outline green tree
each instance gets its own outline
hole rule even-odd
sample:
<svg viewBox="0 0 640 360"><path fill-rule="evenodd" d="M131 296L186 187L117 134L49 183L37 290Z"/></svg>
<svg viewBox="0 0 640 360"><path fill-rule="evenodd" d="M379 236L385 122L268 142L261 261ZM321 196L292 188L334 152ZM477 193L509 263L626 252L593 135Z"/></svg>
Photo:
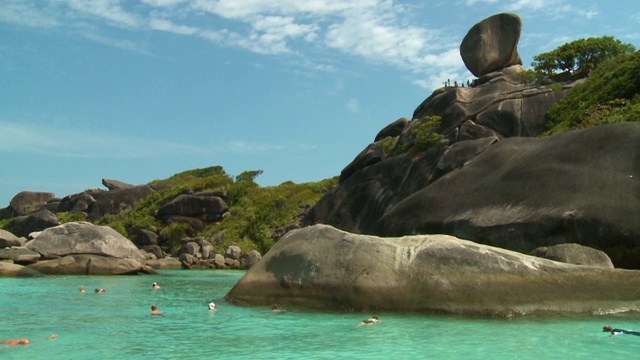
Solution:
<svg viewBox="0 0 640 360"><path fill-rule="evenodd" d="M605 60L610 59L622 54L630 54L635 51L635 47L627 43L623 43L609 35L597 38L592 37L585 39L579 39L562 45L554 50L536 55L532 64L536 72L552 78L556 80L583 78L589 76L592 70Z"/></svg>
<svg viewBox="0 0 640 360"><path fill-rule="evenodd" d="M547 130L543 135L551 135L574 129L589 127L606 123L626 121L638 121L640 112L640 60L640 51L632 54L622 54L614 58L604 61L593 70L592 74L583 84L577 85L560 101L552 106L547 113Z"/></svg>

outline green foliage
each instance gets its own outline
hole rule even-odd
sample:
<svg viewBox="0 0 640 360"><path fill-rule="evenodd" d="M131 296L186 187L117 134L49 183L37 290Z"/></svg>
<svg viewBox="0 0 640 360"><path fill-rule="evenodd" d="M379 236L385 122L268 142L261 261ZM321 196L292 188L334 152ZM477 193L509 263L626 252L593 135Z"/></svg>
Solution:
<svg viewBox="0 0 640 360"><path fill-rule="evenodd" d="M397 143L398 139L398 137L393 137L389 136L379 141L379 143L382 149L385 156L391 156Z"/></svg>
<svg viewBox="0 0 640 360"><path fill-rule="evenodd" d="M61 224L71 222L86 221L86 214L81 212L73 211L69 212L65 212L55 214Z"/></svg>
<svg viewBox="0 0 640 360"><path fill-rule="evenodd" d="M210 236L216 233L223 233L223 242L215 247L223 249L232 244L240 246L247 251L255 248L263 254L273 246L272 229L295 222L297 216L303 208L315 204L328 189L337 183L337 177L319 182L299 184L291 182L286 182L274 187L256 187L247 192L237 203L230 207L230 215L226 217L219 223L204 230L205 236Z"/></svg>
<svg viewBox="0 0 640 360"><path fill-rule="evenodd" d="M187 229L187 225L180 223L172 223L162 229L159 234L165 243L161 244L165 251L169 250L170 254L174 249L179 249L181 245L181 239L182 239L188 236Z"/></svg>
<svg viewBox="0 0 640 360"><path fill-rule="evenodd" d="M4 219L0 220L0 229L4 229L13 219L14 218L7 218L9 219Z"/></svg>
<svg viewBox="0 0 640 360"><path fill-rule="evenodd" d="M265 253L273 244L271 237L272 229L294 222L296 216L302 208L315 204L330 186L337 184L337 178L310 183L298 184L288 181L278 186L262 188L253 180L263 172L260 170L246 171L233 178L225 173L221 166L192 170L177 174L165 180L157 180L152 183L158 190L143 199L132 209L125 210L115 215L106 215L95 223L108 226L127 236L126 229L133 226L159 233L164 241L161 245L165 251L170 252L181 245L180 240L188 236L204 236L208 238L215 234L222 234L222 242L214 245L217 251L222 252L230 245L237 245L246 251L255 249ZM187 225L176 223L167 225L155 217L157 210L180 194L185 193L214 190L227 192L226 204L230 207L230 214L220 222L209 226L197 234L189 234Z"/></svg>
<svg viewBox="0 0 640 360"><path fill-rule="evenodd" d="M575 86L573 90L569 92L565 98L551 107L548 112L547 130L542 136L550 135L573 129L582 128L610 122L627 121L637 121L638 104L639 100L637 95L640 91L640 51L632 54L623 54L604 62L593 71L591 76L582 84Z"/></svg>
<svg viewBox="0 0 640 360"><path fill-rule="evenodd" d="M620 55L633 53L635 49L633 45L624 43L610 36L605 36L598 38L591 37L586 39L579 39L562 45L554 50L534 56L534 60L532 64L534 68L534 74L538 79L540 75L550 77L556 80L571 80L585 77L602 62Z"/></svg>
<svg viewBox="0 0 640 360"><path fill-rule="evenodd" d="M419 120L421 123L414 127L413 132L415 139L413 146L414 152L425 151L431 148L441 145L442 135L436 132L440 124L441 118L438 116L428 116Z"/></svg>

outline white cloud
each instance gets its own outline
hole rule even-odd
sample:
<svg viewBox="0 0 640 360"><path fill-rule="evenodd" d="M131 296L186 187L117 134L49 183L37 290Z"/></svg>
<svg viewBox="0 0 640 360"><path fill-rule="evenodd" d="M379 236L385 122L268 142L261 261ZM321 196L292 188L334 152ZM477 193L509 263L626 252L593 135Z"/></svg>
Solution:
<svg viewBox="0 0 640 360"><path fill-rule="evenodd" d="M55 17L40 10L23 1L18 0L16 1L9 1L0 5L0 21L24 26L46 28L54 27L58 25L58 22Z"/></svg>
<svg viewBox="0 0 640 360"><path fill-rule="evenodd" d="M351 112L355 113L359 112L359 103L357 99L349 99L345 105L347 109Z"/></svg>
<svg viewBox="0 0 640 360"><path fill-rule="evenodd" d="M169 32L178 34L183 35L191 35L201 32L197 28L190 26L182 25L178 25L168 20L162 19L151 19L149 23L151 29Z"/></svg>
<svg viewBox="0 0 640 360"><path fill-rule="evenodd" d="M133 14L129 13L122 8L119 0L64 0L68 7L84 15L90 15L95 16L116 24L134 28L140 26L140 20Z"/></svg>

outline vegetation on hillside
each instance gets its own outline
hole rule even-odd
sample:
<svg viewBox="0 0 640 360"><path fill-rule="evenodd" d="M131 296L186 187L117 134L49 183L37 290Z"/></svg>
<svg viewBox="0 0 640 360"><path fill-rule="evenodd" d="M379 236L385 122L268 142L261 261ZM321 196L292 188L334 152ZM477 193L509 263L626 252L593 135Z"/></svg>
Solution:
<svg viewBox="0 0 640 360"><path fill-rule="evenodd" d="M552 106L548 112L547 130L543 136L556 134L570 130L589 127L601 124L617 122L636 121L640 120L640 51L630 54L621 54L613 58L604 61L595 68L583 84L576 85L573 90L569 92L565 98Z"/></svg>
<svg viewBox="0 0 640 360"><path fill-rule="evenodd" d="M295 222L301 210L316 203L329 187L337 184L337 178L327 179L317 182L298 184L286 182L277 186L261 187L254 181L263 171L246 171L235 177L226 174L222 167L214 166L206 168L187 171L175 175L167 179L152 181L152 185L159 189L142 200L132 209L123 211L118 214L105 216L95 223L111 227L126 236L128 228L132 226L153 231L161 235L161 247L168 252L180 246L180 240L185 237L203 236L214 245L215 250L221 253L230 245L239 245L245 252L255 249L264 254L274 244L271 235L274 228ZM209 225L197 233L189 234L184 224L165 224L155 217L155 213L161 206L175 198L178 194L204 191L223 191L227 193L226 202L229 207L229 213L221 222Z"/></svg>
<svg viewBox="0 0 640 360"><path fill-rule="evenodd" d="M551 51L536 55L532 64L533 70L528 71L528 75L535 82L540 82L544 79L550 79L556 81L564 81L575 80L589 76L592 71L602 63L612 58L622 55L628 55L634 53L635 49L633 45L624 43L610 36L604 36L598 38L592 37L585 39L579 39L562 45Z"/></svg>

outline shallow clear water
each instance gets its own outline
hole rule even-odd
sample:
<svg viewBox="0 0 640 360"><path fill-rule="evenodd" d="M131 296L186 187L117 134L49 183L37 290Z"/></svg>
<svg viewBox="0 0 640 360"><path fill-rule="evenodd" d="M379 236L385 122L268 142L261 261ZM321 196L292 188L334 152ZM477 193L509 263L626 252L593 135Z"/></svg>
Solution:
<svg viewBox="0 0 640 360"><path fill-rule="evenodd" d="M284 314L272 314L268 308L234 306L224 302L223 297L244 273L236 271L197 271L175 270L152 276L63 276L32 279L0 279L0 339L28 337L33 344L0 349L0 359L201 359L218 358L241 359L358 359L516 359L636 358L640 352L640 337L628 335L611 339L599 330L605 324L628 329L640 329L640 315L527 317L511 319L479 319L451 316L385 313L377 314L347 313L325 313L286 308ZM370 327L356 327L357 322L371 315L378 315L382 322ZM149 316L150 305L156 303L164 316ZM218 305L218 312L212 313L207 310L207 303L212 300ZM104 294L93 294L95 287L103 287L108 291ZM163 289L153 290L150 284L157 281ZM58 339L37 341L55 333ZM78 290L79 285L84 285L88 292L82 295Z"/></svg>

